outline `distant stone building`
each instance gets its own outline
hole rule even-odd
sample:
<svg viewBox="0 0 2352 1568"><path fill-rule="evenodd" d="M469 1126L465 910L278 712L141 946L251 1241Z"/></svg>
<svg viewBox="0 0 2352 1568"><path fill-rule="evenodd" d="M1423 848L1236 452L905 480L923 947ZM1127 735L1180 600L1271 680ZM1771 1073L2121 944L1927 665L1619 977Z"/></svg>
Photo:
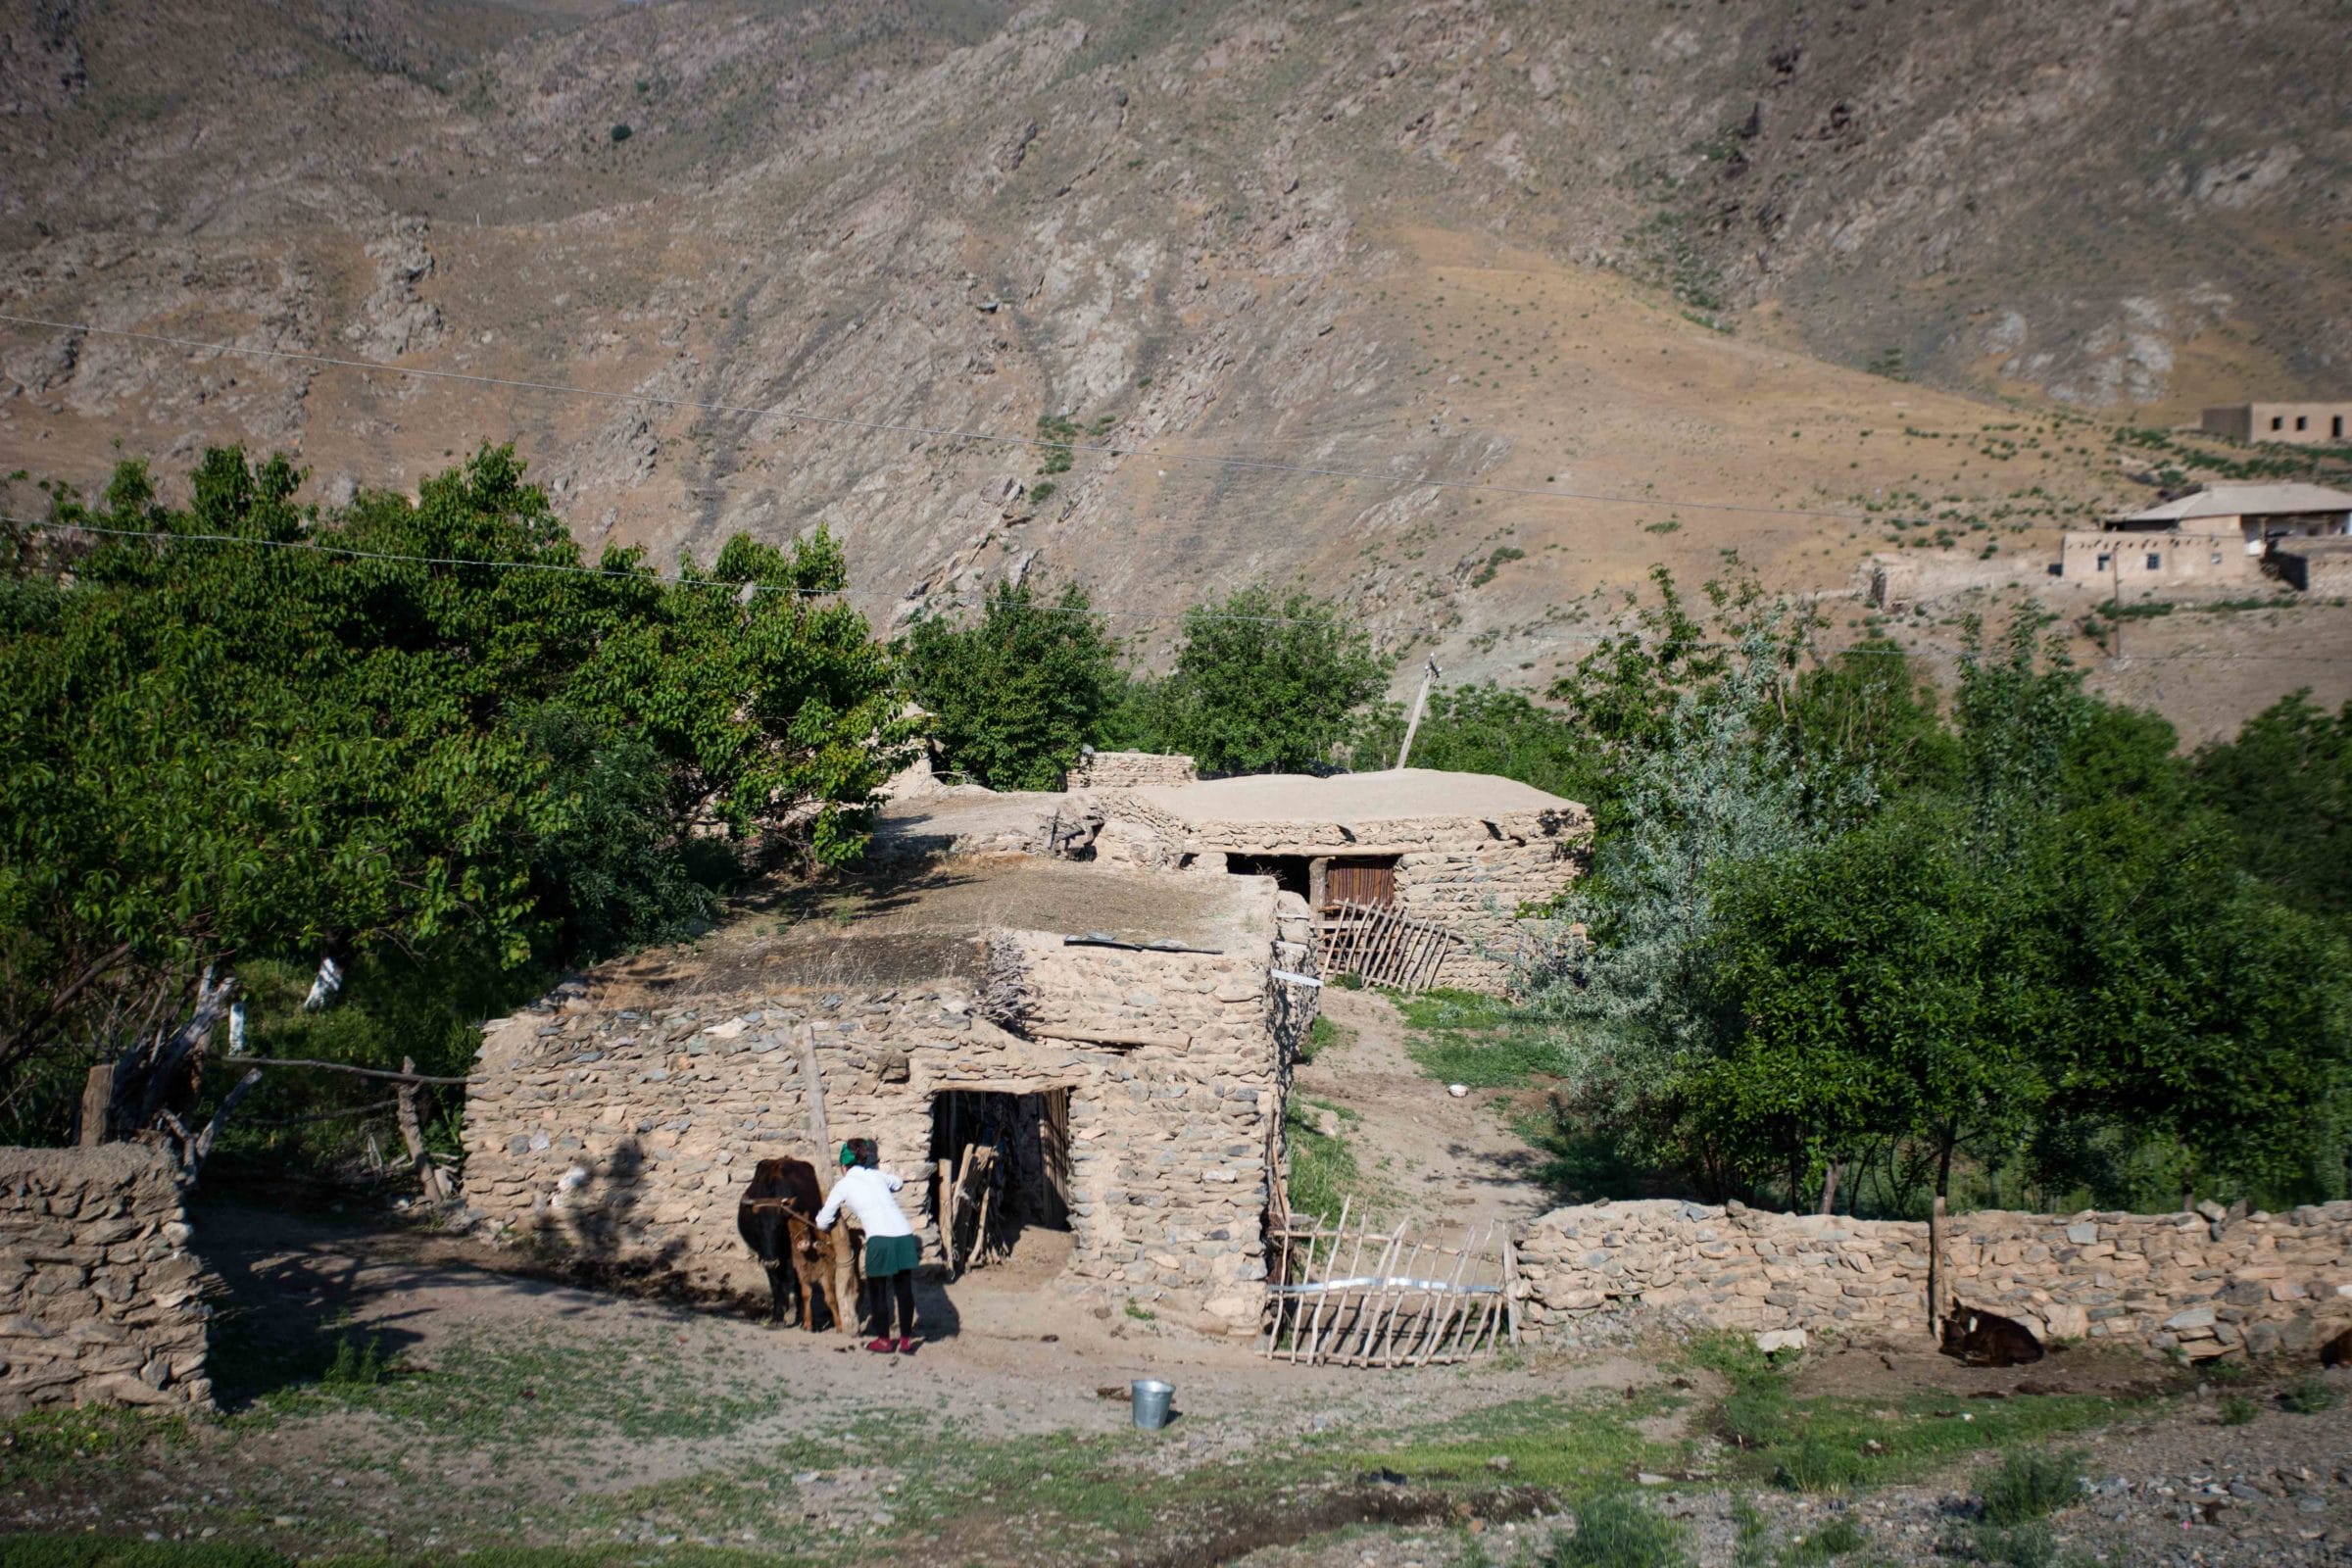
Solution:
<svg viewBox="0 0 2352 1568"><path fill-rule="evenodd" d="M2304 445L2346 443L2348 428L2352 428L2352 402L2326 403L2253 403L2206 408L2201 413L2201 429L2238 441Z"/></svg>
<svg viewBox="0 0 2352 1568"><path fill-rule="evenodd" d="M2151 508L2113 517L2101 529L2069 531L2063 536L2059 576L2066 581L2125 590L2186 583L2233 584L2258 580L2278 541L2345 536L2352 528L2352 494L2303 482L2213 485Z"/></svg>
<svg viewBox="0 0 2352 1568"><path fill-rule="evenodd" d="M1306 900L1326 937L1341 906L1385 907L1445 933L1445 947L1422 983L1498 992L1507 981L1523 906L1550 901L1581 875L1592 837L1592 815L1585 807L1512 780L1480 774L1407 768L1332 776L1265 775L1134 789L1102 798L1103 824L1094 846L1103 864L1272 876L1280 887Z"/></svg>

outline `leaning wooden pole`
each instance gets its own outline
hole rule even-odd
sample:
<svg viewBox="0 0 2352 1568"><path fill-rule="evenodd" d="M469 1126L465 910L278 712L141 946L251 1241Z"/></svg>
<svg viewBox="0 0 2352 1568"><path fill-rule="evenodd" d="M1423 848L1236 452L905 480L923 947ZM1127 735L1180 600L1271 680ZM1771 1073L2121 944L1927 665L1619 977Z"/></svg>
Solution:
<svg viewBox="0 0 2352 1568"><path fill-rule="evenodd" d="M1927 1308L1928 1329L1931 1339L1939 1339L1941 1326L1941 1282L1943 1251L1943 1227L1946 1211L1946 1199L1941 1195L1936 1195L1932 1203L1929 1227Z"/></svg>

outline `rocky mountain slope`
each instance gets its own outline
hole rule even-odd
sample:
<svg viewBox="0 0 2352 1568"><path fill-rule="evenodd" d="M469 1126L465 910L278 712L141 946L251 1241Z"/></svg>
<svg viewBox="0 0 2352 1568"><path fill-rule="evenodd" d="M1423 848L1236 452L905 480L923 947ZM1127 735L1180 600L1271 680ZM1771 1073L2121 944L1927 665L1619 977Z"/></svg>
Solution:
<svg viewBox="0 0 2352 1568"><path fill-rule="evenodd" d="M1305 580L1356 602L1390 647L1438 646L1455 670L1538 673L1578 650L1608 592L1658 561L1703 572L1729 548L1793 587L1842 587L1864 550L1944 537L1958 560L2045 551L2055 527L2129 491L2114 427L2165 421L2231 393L2325 393L2352 382L2352 57L2342 5L2296 0L1978 0L1974 3L1362 3L683 0L614 7L578 0L40 0L0 22L0 312L184 341L0 326L0 458L86 483L122 449L172 463L229 438L299 452L321 494L413 481L483 438L517 440L583 536L704 555L736 528L779 535L823 521L847 538L860 594L884 622L1021 570L1089 576L1147 648L1199 593L1259 576ZM1079 447L1066 468L1028 446L1040 423ZM420 379L321 361L391 363L467 379Z"/></svg>

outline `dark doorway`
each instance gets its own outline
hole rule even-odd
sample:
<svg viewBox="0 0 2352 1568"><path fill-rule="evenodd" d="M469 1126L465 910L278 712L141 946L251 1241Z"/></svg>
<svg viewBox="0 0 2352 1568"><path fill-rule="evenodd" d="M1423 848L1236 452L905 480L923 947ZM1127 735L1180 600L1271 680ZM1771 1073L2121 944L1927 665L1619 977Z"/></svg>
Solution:
<svg viewBox="0 0 2352 1568"><path fill-rule="evenodd" d="M1227 858L1227 870L1234 875L1261 875L1273 877L1282 891L1294 893L1303 899L1310 898L1310 858L1303 856L1230 854Z"/></svg>
<svg viewBox="0 0 2352 1568"><path fill-rule="evenodd" d="M957 1270L1008 1255L1026 1226L1066 1232L1069 1228L1069 1091L1065 1088L1023 1094L948 1090L933 1097L930 1196L946 1247L949 1225L954 1224L953 1254Z"/></svg>

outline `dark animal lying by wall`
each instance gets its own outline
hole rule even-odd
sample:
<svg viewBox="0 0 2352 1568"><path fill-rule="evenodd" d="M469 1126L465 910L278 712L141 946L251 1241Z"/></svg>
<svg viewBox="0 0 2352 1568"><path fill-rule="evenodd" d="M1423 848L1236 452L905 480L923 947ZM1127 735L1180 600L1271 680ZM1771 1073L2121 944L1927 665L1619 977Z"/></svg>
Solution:
<svg viewBox="0 0 2352 1568"><path fill-rule="evenodd" d="M847 1225L837 1225L830 1233L817 1231L812 1219L824 1202L813 1166L807 1160L789 1157L760 1160L738 1207L739 1234L762 1263L771 1287L770 1324L785 1321L787 1305L795 1308L790 1321L813 1332L813 1299L823 1297L838 1332L855 1333L856 1252Z"/></svg>
<svg viewBox="0 0 2352 1568"><path fill-rule="evenodd" d="M1943 1320L1941 1352L1972 1366L2008 1367L2039 1360L2046 1353L2035 1336L2021 1324L2004 1316L1957 1305Z"/></svg>
<svg viewBox="0 0 2352 1568"><path fill-rule="evenodd" d="M2323 1367L2331 1369L2352 1366L2352 1327L2348 1327L2323 1344L2320 1350L2320 1360Z"/></svg>

